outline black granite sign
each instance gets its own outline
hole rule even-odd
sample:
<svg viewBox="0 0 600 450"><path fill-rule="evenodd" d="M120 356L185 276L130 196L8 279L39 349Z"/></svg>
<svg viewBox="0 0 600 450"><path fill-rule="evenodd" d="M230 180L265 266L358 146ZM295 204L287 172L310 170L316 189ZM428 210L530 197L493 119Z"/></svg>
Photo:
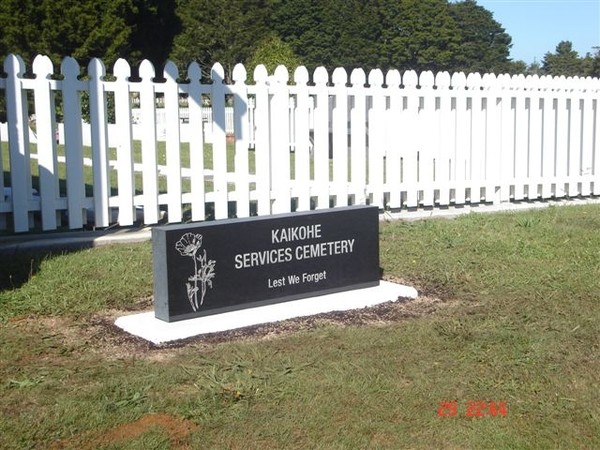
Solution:
<svg viewBox="0 0 600 450"><path fill-rule="evenodd" d="M244 308L378 285L379 281L379 261L378 208L369 206L355 206L318 211L208 222L198 224L155 227L152 232L154 271L154 300L156 317L169 322Z"/></svg>

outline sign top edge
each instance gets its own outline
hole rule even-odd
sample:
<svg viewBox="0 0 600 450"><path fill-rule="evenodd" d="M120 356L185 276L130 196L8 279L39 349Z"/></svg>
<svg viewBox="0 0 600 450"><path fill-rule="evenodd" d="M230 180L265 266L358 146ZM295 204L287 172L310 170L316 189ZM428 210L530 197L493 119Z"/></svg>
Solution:
<svg viewBox="0 0 600 450"><path fill-rule="evenodd" d="M373 205L351 205L353 206L338 207L325 209L276 214L259 216L254 216L242 218L235 218L221 219L206 221L193 222L178 224L172 224L153 227L153 230L160 231L175 231L179 229L185 229L195 225L198 226L211 226L224 225L234 223L238 223L251 222L259 220L286 218L301 217L346 211L351 211L364 209L367 210L378 210L378 207Z"/></svg>

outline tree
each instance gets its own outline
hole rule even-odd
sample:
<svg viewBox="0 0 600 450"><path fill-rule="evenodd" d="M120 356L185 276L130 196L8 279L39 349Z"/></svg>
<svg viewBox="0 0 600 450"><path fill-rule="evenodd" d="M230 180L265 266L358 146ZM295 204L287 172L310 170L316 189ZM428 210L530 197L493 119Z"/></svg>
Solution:
<svg viewBox="0 0 600 450"><path fill-rule="evenodd" d="M2 0L0 4L0 54L3 59L10 53L17 54L21 56L25 61L31 61L37 53L35 48L39 38L41 19L41 6L39 2L34 0Z"/></svg>
<svg viewBox="0 0 600 450"><path fill-rule="evenodd" d="M573 50L571 41L561 41L556 48L555 53L546 53L542 62L542 73L548 75L558 76L562 75L567 76L572 76L581 75L583 67L582 61L579 57L577 52Z"/></svg>
<svg viewBox="0 0 600 450"><path fill-rule="evenodd" d="M583 76L600 77L600 47L594 47L595 54L587 53L585 57L582 61L582 68Z"/></svg>
<svg viewBox="0 0 600 450"><path fill-rule="evenodd" d="M29 61L38 53L48 54L57 65L67 55L75 56L84 67L93 56L101 58L109 70L116 58L126 58L134 67L142 59L149 59L158 67L169 57L179 65L183 78L188 65L193 61L199 62L206 76L215 61L223 64L228 79L236 63L256 63L256 55L269 59L295 55L311 70L322 65L331 71L336 67L344 67L349 71L360 66L367 71L373 68L409 70L503 72L513 73L522 69L522 64L508 59L511 38L489 12L472 0L450 3L446 0L230 0L223 2L208 0L26 0L2 0L0 4L0 54L17 53Z"/></svg>
<svg viewBox="0 0 600 450"><path fill-rule="evenodd" d="M134 0L137 7L137 13L132 17L129 25L132 29L130 62L136 63L148 58L156 67L162 64L169 58L175 36L181 32L181 22L176 13L174 2L170 0Z"/></svg>
<svg viewBox="0 0 600 450"><path fill-rule="evenodd" d="M108 68L119 58L125 58L134 64L147 57L154 62L162 62L168 55L173 37L179 27L170 1L163 0L42 0L35 2L31 0L3 0L0 4L0 54L5 57L9 52L21 55L28 63L38 54L48 55L57 66L65 56L73 56L85 67L92 57L100 57Z"/></svg>
<svg viewBox="0 0 600 450"><path fill-rule="evenodd" d="M512 60L507 62L503 66L503 70L496 72L499 73L505 73L511 75L528 74L528 67L526 63L522 60Z"/></svg>
<svg viewBox="0 0 600 450"><path fill-rule="evenodd" d="M274 4L273 14L270 21L270 26L293 50L310 70L322 65L331 70L337 67L344 67L349 70L359 66L364 68L375 67L378 62L378 43L381 32L376 9L370 0L282 0Z"/></svg>
<svg viewBox="0 0 600 450"><path fill-rule="evenodd" d="M219 62L225 67L226 78L230 78L235 64L246 61L253 53L258 43L270 34L267 24L271 9L268 0L230 0L226 1L200 0L177 0L176 12L182 24L182 30L175 38L170 56L184 71L192 61L197 61L207 75L214 63Z"/></svg>
<svg viewBox="0 0 600 450"><path fill-rule="evenodd" d="M460 34L455 22L450 15L447 0L281 0L275 4L271 26L285 42L289 43L310 69L321 65L331 69L340 66L349 70L360 66L366 70L379 67L385 70L391 68L425 70L451 70L455 56L460 50Z"/></svg>
<svg viewBox="0 0 600 450"><path fill-rule="evenodd" d="M527 68L526 74L529 75L542 75L542 72L540 63L535 59L534 60Z"/></svg>
<svg viewBox="0 0 600 450"><path fill-rule="evenodd" d="M506 33L504 28L493 18L493 14L472 0L466 0L449 5L449 13L456 23L460 36L460 51L458 51L453 65L455 70L464 72L495 73L510 72L521 69L522 65L517 63L509 64L509 57L512 38Z"/></svg>
<svg viewBox="0 0 600 450"><path fill-rule="evenodd" d="M279 64L287 67L288 71L292 71L298 66L302 64L301 60L294 52L289 43L283 42L276 34L262 40L258 45L255 51L246 63L249 76L257 65L262 64L266 66L268 73L272 74Z"/></svg>
<svg viewBox="0 0 600 450"><path fill-rule="evenodd" d="M130 39L131 35L131 29L127 23L127 19L134 14L135 10L134 6L130 0L62 0L59 8L55 2L42 1L42 16L40 26L41 38L37 48L39 52L49 56L58 64L64 56L72 56L85 66L92 57L102 58L107 68L111 65L122 55L129 55L131 51Z"/></svg>
<svg viewBox="0 0 600 450"><path fill-rule="evenodd" d="M600 78L600 47L594 47L595 51L595 53L592 57L592 59L589 73L585 75L587 75Z"/></svg>
<svg viewBox="0 0 600 450"><path fill-rule="evenodd" d="M449 6L446 0L385 0L380 2L379 11L383 26L381 44L382 48L383 66L404 69L413 69L418 71L431 70L435 72L443 70L452 70L456 55L460 49L460 34L455 22L449 13Z"/></svg>

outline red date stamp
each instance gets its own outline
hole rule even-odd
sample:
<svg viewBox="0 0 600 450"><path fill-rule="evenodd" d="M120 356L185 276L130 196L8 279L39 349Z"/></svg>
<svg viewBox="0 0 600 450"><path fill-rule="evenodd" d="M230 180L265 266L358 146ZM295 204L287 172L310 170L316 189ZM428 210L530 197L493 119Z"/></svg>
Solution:
<svg viewBox="0 0 600 450"><path fill-rule="evenodd" d="M505 402L468 401L466 404L465 417L490 417L505 416L509 413ZM439 417L456 417L459 413L459 401L443 401L439 402L439 406L437 413Z"/></svg>

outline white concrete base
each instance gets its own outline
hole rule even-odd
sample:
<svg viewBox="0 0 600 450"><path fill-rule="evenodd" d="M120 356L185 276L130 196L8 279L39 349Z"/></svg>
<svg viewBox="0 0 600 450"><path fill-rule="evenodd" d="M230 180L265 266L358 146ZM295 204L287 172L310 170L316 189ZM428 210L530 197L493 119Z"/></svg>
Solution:
<svg viewBox="0 0 600 450"><path fill-rule="evenodd" d="M154 311L119 317L114 324L129 333L157 344L178 340L200 335L230 330L260 324L280 321L297 317L307 316L334 311L340 311L356 309L367 307L390 301L395 301L399 298L416 298L418 294L415 288L381 280L380 286L314 297L234 311L203 317L168 323L154 317Z"/></svg>

